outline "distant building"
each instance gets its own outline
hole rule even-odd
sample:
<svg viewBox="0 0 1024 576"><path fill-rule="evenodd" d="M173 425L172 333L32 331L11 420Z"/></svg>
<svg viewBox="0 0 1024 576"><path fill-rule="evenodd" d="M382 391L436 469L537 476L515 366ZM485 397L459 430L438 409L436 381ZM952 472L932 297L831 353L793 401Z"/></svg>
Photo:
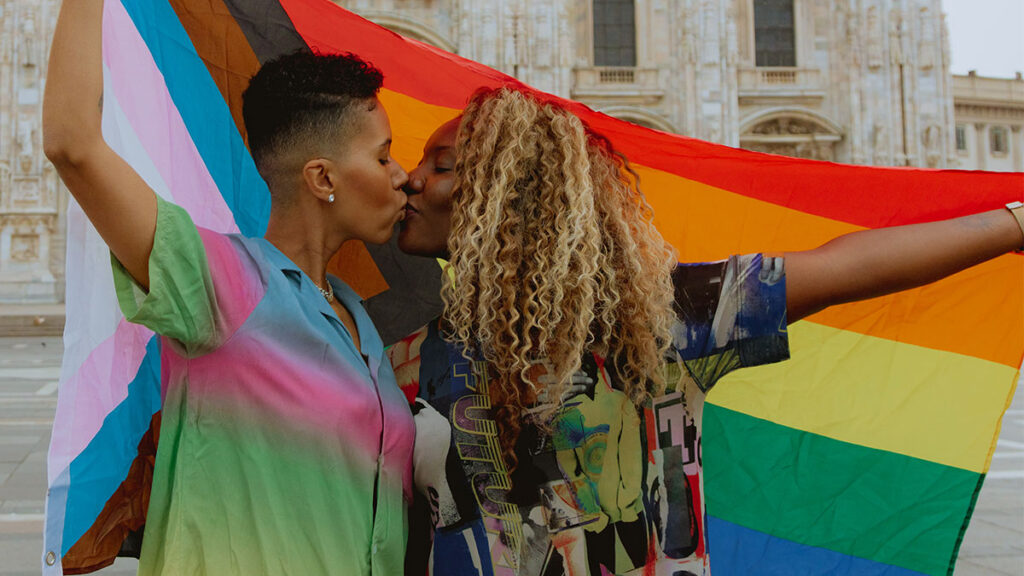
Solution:
<svg viewBox="0 0 1024 576"><path fill-rule="evenodd" d="M1019 72L1014 79L986 78L972 73L966 76L953 76L955 115L955 141L958 163L954 166L962 169L979 170L1024 172L1024 94L1024 76Z"/></svg>
<svg viewBox="0 0 1024 576"><path fill-rule="evenodd" d="M952 76L942 0L346 0L337 2L390 29L497 68L543 90L581 101L608 114L645 126L754 150L856 164L1021 170L1022 81ZM0 0L0 305L63 302L67 194L41 150L41 97L48 52L59 4L58 0Z"/></svg>

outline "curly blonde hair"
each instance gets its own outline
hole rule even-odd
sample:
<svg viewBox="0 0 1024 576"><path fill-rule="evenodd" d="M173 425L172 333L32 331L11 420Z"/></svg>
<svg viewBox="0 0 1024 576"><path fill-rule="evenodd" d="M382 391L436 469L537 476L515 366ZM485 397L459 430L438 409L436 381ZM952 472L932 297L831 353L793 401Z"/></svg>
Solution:
<svg viewBox="0 0 1024 576"><path fill-rule="evenodd" d="M664 386L664 358L670 347L674 296L671 272L677 261L675 252L653 225L653 212L639 188L637 175L607 139L591 131L577 116L559 105L507 87L476 94L465 111L457 135L451 225L448 242L450 270L443 285L444 321L449 337L470 352L482 355L494 372L489 389L503 451L510 469L516 465L513 449L525 410L535 403L543 385L537 381L537 364L543 363L548 374L546 398L561 398L587 351L599 354L616 370L625 392L638 406ZM551 412L537 422L543 427Z"/></svg>

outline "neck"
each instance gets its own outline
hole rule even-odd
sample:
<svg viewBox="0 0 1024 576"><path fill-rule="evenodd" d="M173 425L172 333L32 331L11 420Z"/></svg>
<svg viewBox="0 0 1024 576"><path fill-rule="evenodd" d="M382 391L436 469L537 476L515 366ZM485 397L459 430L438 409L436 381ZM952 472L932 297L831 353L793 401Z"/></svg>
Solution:
<svg viewBox="0 0 1024 576"><path fill-rule="evenodd" d="M264 237L290 259L320 287L327 290L326 274L328 262L340 247L344 240L327 233L327 228L316 214L301 214L299 210L287 211L272 210Z"/></svg>

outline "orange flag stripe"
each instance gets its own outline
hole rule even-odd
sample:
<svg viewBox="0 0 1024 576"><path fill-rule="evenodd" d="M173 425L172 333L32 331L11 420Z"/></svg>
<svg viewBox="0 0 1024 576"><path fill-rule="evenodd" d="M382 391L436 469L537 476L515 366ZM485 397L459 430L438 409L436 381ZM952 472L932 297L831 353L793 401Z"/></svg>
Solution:
<svg viewBox="0 0 1024 576"><path fill-rule="evenodd" d="M1024 321L1008 327L1005 319L1010 313L1024 319L1024 257L1007 255L926 287L868 301L835 307L809 318L816 323L899 342L976 357L1015 368L1020 366L1024 337ZM837 236L864 228L734 193L642 165L634 165L641 177L641 186L655 210L657 224L678 251L681 262L718 260L735 253L802 250L815 247ZM417 164L426 140L438 125L458 115L459 110L431 105L387 89L380 96L390 116L395 134L393 156L408 169ZM1004 293L997 299L978 286L1000 286ZM1017 310L1007 310L1011 303Z"/></svg>

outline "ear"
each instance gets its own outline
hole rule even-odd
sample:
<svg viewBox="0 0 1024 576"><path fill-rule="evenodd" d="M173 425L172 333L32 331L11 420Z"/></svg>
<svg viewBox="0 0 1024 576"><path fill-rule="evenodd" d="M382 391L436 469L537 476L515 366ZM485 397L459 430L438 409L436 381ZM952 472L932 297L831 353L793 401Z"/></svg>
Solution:
<svg viewBox="0 0 1024 576"><path fill-rule="evenodd" d="M322 158L316 158L307 162L303 167L303 179L308 190L319 200L324 202L328 202L330 197L336 193L335 184L336 176L333 163L330 160Z"/></svg>

